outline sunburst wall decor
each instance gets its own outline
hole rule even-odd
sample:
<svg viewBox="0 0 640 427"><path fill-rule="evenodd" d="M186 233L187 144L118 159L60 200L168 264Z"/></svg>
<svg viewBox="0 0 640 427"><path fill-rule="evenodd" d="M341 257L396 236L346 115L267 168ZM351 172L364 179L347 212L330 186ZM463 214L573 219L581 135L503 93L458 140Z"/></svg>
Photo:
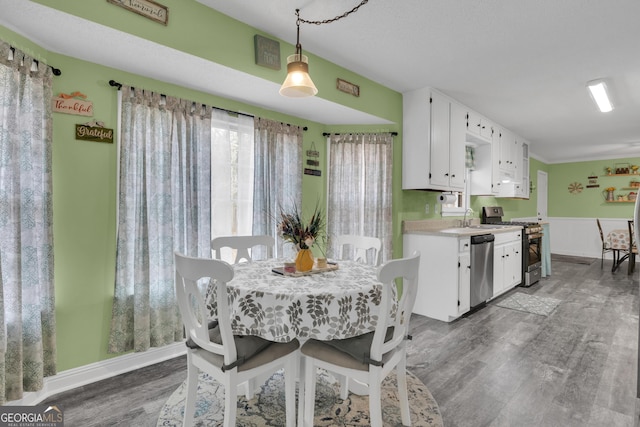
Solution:
<svg viewBox="0 0 640 427"><path fill-rule="evenodd" d="M568 189L571 194L578 194L583 191L583 186L582 184L578 182L574 182L574 183L569 184Z"/></svg>

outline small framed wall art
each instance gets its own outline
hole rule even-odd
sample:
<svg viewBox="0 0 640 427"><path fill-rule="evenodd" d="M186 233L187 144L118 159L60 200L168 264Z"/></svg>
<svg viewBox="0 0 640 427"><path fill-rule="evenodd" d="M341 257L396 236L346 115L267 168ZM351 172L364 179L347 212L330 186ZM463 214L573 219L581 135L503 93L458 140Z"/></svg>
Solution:
<svg viewBox="0 0 640 427"><path fill-rule="evenodd" d="M276 70L280 70L281 68L280 47L279 42L256 34L254 37L255 61L256 64L262 66Z"/></svg>

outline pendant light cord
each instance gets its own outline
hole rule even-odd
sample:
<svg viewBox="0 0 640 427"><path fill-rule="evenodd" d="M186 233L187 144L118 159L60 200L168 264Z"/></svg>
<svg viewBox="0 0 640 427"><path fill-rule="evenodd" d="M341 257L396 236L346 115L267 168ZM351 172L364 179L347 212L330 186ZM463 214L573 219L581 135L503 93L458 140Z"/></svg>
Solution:
<svg viewBox="0 0 640 427"><path fill-rule="evenodd" d="M331 19L321 20L311 21L313 20L306 20L299 17L299 13L297 13L298 19L297 17L298 25L301 23L313 24L318 25L331 23L339 20L346 17L351 14L355 12L362 6L369 2L366 0L362 0L361 3L352 9L342 14ZM297 8L296 12L300 11Z"/></svg>

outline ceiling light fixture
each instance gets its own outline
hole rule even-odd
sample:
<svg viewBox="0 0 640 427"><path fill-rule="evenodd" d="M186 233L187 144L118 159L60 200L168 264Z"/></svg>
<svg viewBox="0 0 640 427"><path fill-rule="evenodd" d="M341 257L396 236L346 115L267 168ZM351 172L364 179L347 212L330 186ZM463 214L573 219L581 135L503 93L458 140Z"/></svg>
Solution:
<svg viewBox="0 0 640 427"><path fill-rule="evenodd" d="M603 79L598 79L587 82L587 87L593 99L596 103L601 112L605 113L613 110L613 105L610 99L607 89L607 85Z"/></svg>
<svg viewBox="0 0 640 427"><path fill-rule="evenodd" d="M331 19L319 21L310 21L302 19L299 14L300 10L296 8L296 22L297 30L296 49L295 54L287 56L287 76L279 91L281 95L289 97L302 97L315 96L318 91L309 74L308 56L302 54L302 48L300 42L300 23L306 23L319 25L334 22L345 17L359 9L362 5L366 4L369 0L363 0L359 5L341 15Z"/></svg>

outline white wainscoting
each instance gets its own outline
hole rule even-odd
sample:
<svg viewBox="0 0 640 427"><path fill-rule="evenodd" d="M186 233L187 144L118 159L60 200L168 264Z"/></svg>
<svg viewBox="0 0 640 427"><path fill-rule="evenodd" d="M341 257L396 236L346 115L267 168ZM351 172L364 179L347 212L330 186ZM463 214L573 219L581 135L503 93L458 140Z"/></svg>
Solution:
<svg viewBox="0 0 640 427"><path fill-rule="evenodd" d="M550 224L550 239L551 253L596 258L601 258L601 241L595 218L548 217L548 221ZM600 221L605 239L609 231L616 229L628 229L628 220L619 218L600 218ZM606 253L605 258L611 258L611 253Z"/></svg>
<svg viewBox="0 0 640 427"><path fill-rule="evenodd" d="M105 379L186 354L186 347L183 341L158 348L152 348L144 352L131 353L61 372L53 376L45 378L43 389L37 392L25 392L22 399L6 402L6 405L23 405L30 406L35 405L56 394Z"/></svg>

